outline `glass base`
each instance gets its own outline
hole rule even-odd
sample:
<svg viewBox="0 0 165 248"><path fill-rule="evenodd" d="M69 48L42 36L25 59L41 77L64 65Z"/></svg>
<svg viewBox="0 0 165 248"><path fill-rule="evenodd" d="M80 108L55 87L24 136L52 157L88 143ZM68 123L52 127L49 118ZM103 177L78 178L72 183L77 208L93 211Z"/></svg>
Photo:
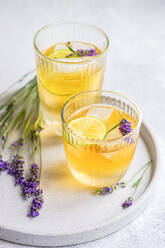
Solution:
<svg viewBox="0 0 165 248"><path fill-rule="evenodd" d="M45 126L51 127L51 128L56 135L61 136L62 136L62 124L58 122L54 121L50 121L50 120L45 118L44 113L43 115L45 124L47 125Z"/></svg>
<svg viewBox="0 0 165 248"><path fill-rule="evenodd" d="M78 181L87 186L93 187L97 188L107 186L112 186L118 182L119 182L122 177L123 177L126 172L127 171L122 171L124 172L116 175L113 175L113 177L101 178L98 179L91 176L88 176L84 174L80 173L77 172L73 170L71 166L69 165L70 170L72 174Z"/></svg>

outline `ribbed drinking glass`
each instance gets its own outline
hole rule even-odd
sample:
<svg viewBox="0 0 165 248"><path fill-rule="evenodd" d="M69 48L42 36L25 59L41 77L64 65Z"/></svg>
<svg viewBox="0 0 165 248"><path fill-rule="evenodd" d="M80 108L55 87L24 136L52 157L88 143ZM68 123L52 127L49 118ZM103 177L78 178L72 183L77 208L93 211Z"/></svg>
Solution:
<svg viewBox="0 0 165 248"><path fill-rule="evenodd" d="M34 45L36 57L36 61L38 85L40 100L44 118L47 123L54 126L55 133L61 134L61 120L60 116L61 110L65 102L78 93L90 90L100 90L102 86L107 53L109 42L107 35L100 29L90 25L75 23L65 23L61 24L50 24L40 29L36 34L34 38ZM76 58L71 57L58 59L47 56L47 52L51 50L54 44L58 44L58 48L64 47L60 44L64 44L71 41L76 44L77 48L87 48L93 45L101 52L96 56Z"/></svg>
<svg viewBox="0 0 165 248"><path fill-rule="evenodd" d="M92 91L77 95L70 99L64 106L62 112L63 133L64 147L66 155L66 159L69 167L74 177L84 184L91 186L98 187L112 185L118 182L125 174L131 162L135 152L139 134L142 118L141 112L136 104L128 98L120 94L108 91ZM130 119L132 120L133 126L132 131L123 136L119 131L119 128L114 129L106 138L99 140L84 137L80 132L75 132L69 125L76 118L80 118L83 116L89 116L89 118L100 118L100 122L109 123L108 125L112 124L113 120L118 118L120 123L121 118L120 113L122 113Z"/></svg>

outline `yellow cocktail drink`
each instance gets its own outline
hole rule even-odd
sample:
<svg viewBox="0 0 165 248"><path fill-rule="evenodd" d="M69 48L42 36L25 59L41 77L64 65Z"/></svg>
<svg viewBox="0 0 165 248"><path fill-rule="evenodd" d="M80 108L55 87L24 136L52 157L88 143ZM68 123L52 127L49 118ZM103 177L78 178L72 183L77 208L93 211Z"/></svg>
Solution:
<svg viewBox="0 0 165 248"><path fill-rule="evenodd" d="M72 173L79 181L86 185L98 187L112 185L118 182L124 175L129 167L135 152L138 136L138 118L116 107L103 104L93 104L83 107L77 107L78 109L72 113L72 115L66 117L66 122L63 127L64 135L63 133L64 145L67 162ZM75 108L76 102L66 111L72 112L70 108ZM78 104L82 105L78 99ZM83 93L87 95L91 93Z"/></svg>
<svg viewBox="0 0 165 248"><path fill-rule="evenodd" d="M61 110L65 102L78 93L93 90L101 90L104 73L106 57L106 51L108 47L108 40L104 33L96 28L84 25L85 24L62 24L60 25L54 25L41 29L37 34L35 38L36 60L37 70L38 86L41 105L42 110L45 121L50 125L54 125L54 129L56 133L61 133L61 121L60 116ZM98 39L95 43L94 35L98 36ZM80 29L75 33L75 27ZM70 33L68 33L68 28L70 29ZM53 30L51 33L49 29ZM81 33L78 32L82 29Z"/></svg>
<svg viewBox="0 0 165 248"><path fill-rule="evenodd" d="M97 90L101 89L102 85L103 78L104 72L104 66L100 66L97 68L91 68L91 66L82 65L80 69L78 67L76 70L76 65L71 65L75 67L75 69L73 72L73 68L67 68L68 66L62 71L55 70L51 64L49 68L49 72L46 67L43 67L38 64L38 85L41 104L44 114L46 121L55 124L53 125L61 126L60 117L61 110L65 102L70 99L74 95L89 90ZM72 42L72 46L76 51L75 47L84 47L87 49L95 49L98 55L102 53L95 47L91 45L78 42ZM47 50L44 54L48 57L52 55L52 51L64 51L64 49L59 49L59 47L66 47L66 44L57 44ZM68 57L60 61L67 61L67 63L82 62L83 64L83 57ZM69 49L68 52L69 55Z"/></svg>

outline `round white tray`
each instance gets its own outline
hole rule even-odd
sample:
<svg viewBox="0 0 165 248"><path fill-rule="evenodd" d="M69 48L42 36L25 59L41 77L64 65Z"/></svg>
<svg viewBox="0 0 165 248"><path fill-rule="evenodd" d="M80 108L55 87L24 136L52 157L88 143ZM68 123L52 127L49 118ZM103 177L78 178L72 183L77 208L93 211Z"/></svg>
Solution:
<svg viewBox="0 0 165 248"><path fill-rule="evenodd" d="M43 177L42 186L44 190L45 200L44 208L40 212L40 216L34 219L26 217L30 202L25 201L21 196L19 188L15 187L13 178L6 173L0 173L0 238L17 243L38 246L62 246L73 245L98 239L114 232L125 226L139 215L148 204L153 197L159 174L158 153L157 146L153 137L147 126L143 123L141 129L140 136L135 156L125 178L130 178L131 175L147 161L152 158L153 162L145 175L144 179L141 183L134 198L135 202L132 206L124 210L122 209L121 204L131 194L132 190L131 185L124 189L121 189L109 195L101 196L93 194L93 189L84 186L74 179L69 170L66 164L63 148L62 139L58 137L53 136L51 130L44 131L43 136Z"/></svg>

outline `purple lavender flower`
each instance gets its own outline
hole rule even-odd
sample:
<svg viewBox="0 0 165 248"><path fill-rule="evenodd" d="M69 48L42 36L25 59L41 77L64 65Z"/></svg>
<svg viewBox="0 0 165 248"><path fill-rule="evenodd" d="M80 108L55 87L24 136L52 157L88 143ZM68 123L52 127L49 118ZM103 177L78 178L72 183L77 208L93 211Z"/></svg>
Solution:
<svg viewBox="0 0 165 248"><path fill-rule="evenodd" d="M122 206L124 209L130 207L133 203L133 198L132 197L128 197L128 199L127 200L123 202Z"/></svg>
<svg viewBox="0 0 165 248"><path fill-rule="evenodd" d="M27 179L27 180L22 182L22 191L25 197L29 198L30 196L34 194L37 189L38 185L37 183L32 181L31 179Z"/></svg>
<svg viewBox="0 0 165 248"><path fill-rule="evenodd" d="M23 168L24 160L23 162L23 157L18 155L19 154L15 155L14 155L12 160L9 165L9 169L8 170L9 174L14 175L16 179L16 184L17 184L22 181L24 169Z"/></svg>
<svg viewBox="0 0 165 248"><path fill-rule="evenodd" d="M23 146L23 141L24 140L20 139L19 144L19 146Z"/></svg>
<svg viewBox="0 0 165 248"><path fill-rule="evenodd" d="M130 145L134 143L135 142L133 138L131 136L129 137L128 137L125 139Z"/></svg>
<svg viewBox="0 0 165 248"><path fill-rule="evenodd" d="M22 188L23 194L26 196L24 197L29 197L35 193L37 190L37 186L38 188L40 178L38 165L36 164L32 164L30 170L30 176L27 180L22 183Z"/></svg>
<svg viewBox="0 0 165 248"><path fill-rule="evenodd" d="M104 187L96 190L96 193L100 195L104 195L112 193L114 191L119 188L122 188L126 187L126 183L124 182L118 182L112 186L108 187Z"/></svg>
<svg viewBox="0 0 165 248"><path fill-rule="evenodd" d="M37 189L35 193L35 196L39 196L43 194L43 190L41 189Z"/></svg>
<svg viewBox="0 0 165 248"><path fill-rule="evenodd" d="M116 185L118 188L125 188L126 187L126 183L124 182L117 182Z"/></svg>
<svg viewBox="0 0 165 248"><path fill-rule="evenodd" d="M104 187L99 189L98 190L97 188L96 193L100 195L104 195L112 193L114 191L114 187Z"/></svg>
<svg viewBox="0 0 165 248"><path fill-rule="evenodd" d="M12 143L12 144L13 147L17 147L17 145L22 146L23 146L23 140L21 139L18 140Z"/></svg>
<svg viewBox="0 0 165 248"><path fill-rule="evenodd" d="M16 141L12 143L12 146L15 147L17 146L18 142Z"/></svg>
<svg viewBox="0 0 165 248"><path fill-rule="evenodd" d="M9 165L9 163L8 162L3 160L1 155L0 157L0 171L3 171L8 169Z"/></svg>
<svg viewBox="0 0 165 248"><path fill-rule="evenodd" d="M132 125L132 122L127 121L126 119L122 119L119 126L119 130L123 136L124 136L132 131L132 127L131 129Z"/></svg>
<svg viewBox="0 0 165 248"><path fill-rule="evenodd" d="M97 56L99 54L95 49L92 49L88 50L87 54L89 55L87 56Z"/></svg>
<svg viewBox="0 0 165 248"><path fill-rule="evenodd" d="M44 202L43 197L43 191L39 189L38 189L35 194L35 197L32 202L29 213L28 214L29 217L37 217L39 215L39 211L42 207Z"/></svg>
<svg viewBox="0 0 165 248"><path fill-rule="evenodd" d="M24 171L23 165L24 163L23 157L17 154L15 155L14 155L12 160L9 165L8 173L14 176L16 180L15 183L18 184L22 184L22 183L24 179L23 175Z"/></svg>
<svg viewBox="0 0 165 248"><path fill-rule="evenodd" d="M84 50L82 49L77 49L76 52L76 54L80 57L84 56Z"/></svg>
<svg viewBox="0 0 165 248"><path fill-rule="evenodd" d="M77 48L76 53L79 57L88 56L97 56L99 53L94 49L88 49L90 50L86 49L87 50L82 49L78 49Z"/></svg>

